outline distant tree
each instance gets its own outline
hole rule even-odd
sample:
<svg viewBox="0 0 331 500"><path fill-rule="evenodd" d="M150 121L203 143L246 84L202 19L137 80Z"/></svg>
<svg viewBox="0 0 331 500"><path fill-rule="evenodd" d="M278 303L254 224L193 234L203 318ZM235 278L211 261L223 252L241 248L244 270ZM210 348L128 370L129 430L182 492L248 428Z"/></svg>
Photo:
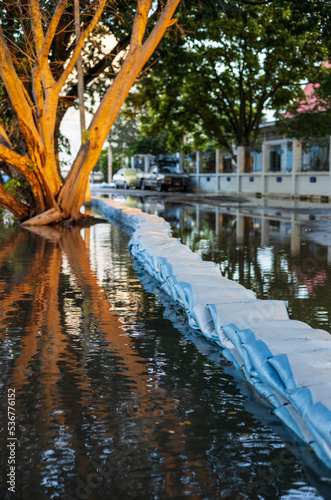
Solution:
<svg viewBox="0 0 331 500"><path fill-rule="evenodd" d="M327 54L325 41L321 35L321 27L310 22L312 12L301 9L293 7L293 2L280 1L264 2L217 1L213 2L194 3L191 9L180 11L178 24L181 29L177 45L170 47L165 38L158 51L159 64L139 82L139 92L131 97L132 104L139 110L148 103L151 119L150 132L164 130L169 132L169 142L178 147L184 143L183 139L190 136L197 145L213 139L218 146L232 150L233 143L251 148L256 146L260 126L264 119L266 109L285 110L288 104L302 94L300 83L305 79L316 79L321 64Z"/></svg>
<svg viewBox="0 0 331 500"><path fill-rule="evenodd" d="M0 175L0 204L14 213L20 221L39 214L34 224L46 224L54 221L67 220L75 221L81 218L80 209L83 202L90 172L96 163L109 132L134 82L159 43L168 27L175 22L173 15L180 0L168 0L161 2L150 0L125 1L107 0L80 0L81 20L81 34L78 41L74 35L74 14L73 1L59 0L55 3L44 0L22 0L15 2L3 0L0 6L1 23L0 34L0 168L16 181L18 189L10 191ZM65 110L77 96L77 84L75 69L77 59L82 52L84 56L85 83L92 83L95 73L99 76L104 72L113 79L103 78L104 94L89 126L83 134L81 147L65 180L61 178L58 162L59 123ZM105 54L101 48L106 35L113 36L115 47L111 53Z"/></svg>
<svg viewBox="0 0 331 500"><path fill-rule="evenodd" d="M114 124L108 137L111 146L112 156L112 174L116 173L119 169L126 166L127 159L137 154L147 154L156 155L165 154L170 152L167 145L168 135L166 131L151 135L144 133L145 125L141 123L137 116L125 108L118 116ZM95 169L102 172L104 181L108 181L108 156L109 152L108 147L102 150L96 165Z"/></svg>

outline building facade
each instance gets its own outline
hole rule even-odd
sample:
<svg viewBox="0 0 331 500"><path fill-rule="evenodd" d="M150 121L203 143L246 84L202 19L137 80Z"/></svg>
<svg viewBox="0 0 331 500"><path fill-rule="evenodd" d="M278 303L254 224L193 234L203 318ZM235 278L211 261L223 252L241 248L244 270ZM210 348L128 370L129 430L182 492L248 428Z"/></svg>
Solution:
<svg viewBox="0 0 331 500"><path fill-rule="evenodd" d="M187 157L183 156L181 162L188 169L191 179L190 188L194 191L214 193L241 194L247 196L260 196L283 197L304 199L317 197L327 200L331 197L330 143L331 137L322 138L309 142L304 142L297 139L291 139L276 134L275 122L262 124L260 138L261 148L247 152L243 146L236 148L234 157L227 152L219 150L214 152L202 153L198 152Z"/></svg>

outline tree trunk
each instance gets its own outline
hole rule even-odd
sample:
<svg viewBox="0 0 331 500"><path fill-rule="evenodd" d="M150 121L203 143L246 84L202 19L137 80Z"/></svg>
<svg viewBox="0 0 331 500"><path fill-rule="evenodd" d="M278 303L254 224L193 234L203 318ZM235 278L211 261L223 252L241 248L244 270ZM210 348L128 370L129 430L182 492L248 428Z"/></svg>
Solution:
<svg viewBox="0 0 331 500"><path fill-rule="evenodd" d="M58 133L58 109L61 105L61 95L79 58L83 45L99 20L107 0L96 0L90 22L82 31L73 48L69 52L61 74L55 77L51 70L50 59L50 50L58 29L59 22L67 6L66 0L58 0L45 30L43 25L41 8L38 0L29 0L27 14L33 36L25 50L30 58L31 73L29 83L34 92L29 95L16 70L6 39L6 35L0 24L0 75L20 126L20 131L26 147L27 155L19 155L10 145L4 129L0 127L0 161L4 161L25 177L30 185L35 204L32 210L11 196L2 187L0 191L0 204L10 210L22 221L32 215L37 214L29 223L35 225L44 225L63 219L77 220L81 218L80 209L83 204L90 173L95 165L111 128L132 86L143 67L153 53L169 25L176 21L172 17L180 0L165 0L162 12L157 19L151 32L146 37L146 27L148 22L152 22L149 15L154 0L138 0L130 40L130 46L123 63L113 83L106 93L88 129L84 133L84 141L63 186L58 170L57 151L54 139ZM123 45L119 44L116 50L120 50ZM127 39L122 44L127 45Z"/></svg>
<svg viewBox="0 0 331 500"><path fill-rule="evenodd" d="M11 195L0 185L0 205L8 210L14 214L17 219L21 221L27 219L30 215L30 211L28 206L15 198Z"/></svg>

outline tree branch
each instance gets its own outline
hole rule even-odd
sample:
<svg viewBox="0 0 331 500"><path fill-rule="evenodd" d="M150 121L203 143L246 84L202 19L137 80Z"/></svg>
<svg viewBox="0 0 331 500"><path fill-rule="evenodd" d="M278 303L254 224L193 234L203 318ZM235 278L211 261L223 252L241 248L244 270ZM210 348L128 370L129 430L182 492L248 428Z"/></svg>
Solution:
<svg viewBox="0 0 331 500"><path fill-rule="evenodd" d="M23 90L23 85L15 70L11 56L7 47L1 25L0 26L0 72L1 78L5 86L6 90L19 119L20 128L26 140L27 146L31 145L32 137L35 146L38 145L40 151L43 151L43 146L35 124L31 107L30 107Z"/></svg>
<svg viewBox="0 0 331 500"><path fill-rule="evenodd" d="M29 0L29 4L30 18L36 51L37 55L40 53L44 40L44 36L41 19L42 19L38 0Z"/></svg>
<svg viewBox="0 0 331 500"><path fill-rule="evenodd" d="M162 12L156 24L147 39L143 45L144 49L144 53L148 54L146 61L150 58L154 51L156 46L158 45L168 27L174 23L172 17L178 5L180 0L168 0L165 7Z"/></svg>
<svg viewBox="0 0 331 500"><path fill-rule="evenodd" d="M5 146L10 148L12 147L10 141L10 140L5 130L1 124L0 122L0 144L1 144Z"/></svg>
<svg viewBox="0 0 331 500"><path fill-rule="evenodd" d="M130 52L134 52L137 48L141 46L142 42L145 32L148 19L148 16L153 0L137 0L137 10L135 16L132 32L130 46Z"/></svg>
<svg viewBox="0 0 331 500"><path fill-rule="evenodd" d="M44 175L41 169L39 169L37 165L33 164L33 160L27 155L23 156L5 146L0 143L0 161L4 161L18 172L23 175L30 185L37 207L41 208L41 211L49 207L57 206L51 193Z"/></svg>
<svg viewBox="0 0 331 500"><path fill-rule="evenodd" d="M178 5L180 0L168 0L164 9L152 31L144 44L138 49L136 54L129 52L123 64L112 85L108 90L102 100L95 114L89 127L89 140L80 149L59 196L59 203L66 216L70 213L74 215L78 213L83 202L87 181L88 175L93 168L100 153L103 144L129 92L132 85L147 61L150 58L165 32ZM78 183L82 185L82 189L73 196L70 195L73 183Z"/></svg>
<svg viewBox="0 0 331 500"><path fill-rule="evenodd" d="M91 22L81 35L78 43L77 43L73 53L69 62L56 84L56 92L59 94L63 86L67 80L73 69L77 61L77 59L81 52L84 43L98 22L103 10L107 0L99 0L99 4Z"/></svg>
<svg viewBox="0 0 331 500"><path fill-rule="evenodd" d="M45 64L47 64L50 76L52 76L50 70L48 62L49 51L57 29L59 22L67 4L67 0L60 0L56 8L54 13L50 24L45 37L37 59L38 63L36 71L35 77L38 77L43 68Z"/></svg>
<svg viewBox="0 0 331 500"><path fill-rule="evenodd" d="M9 194L3 186L0 185L0 205L15 215L18 220L24 220L28 218L30 214L29 206L14 198L11 194Z"/></svg>
<svg viewBox="0 0 331 500"><path fill-rule="evenodd" d="M0 161L3 161L7 163L16 170L23 175L29 180L29 165L32 163L28 155L23 156L17 153L11 149L0 143Z"/></svg>
<svg viewBox="0 0 331 500"><path fill-rule="evenodd" d="M130 41L130 36L128 35L117 43L115 47L92 67L87 70L84 75L84 87L85 87L94 80L111 65L116 56L129 45ZM66 110L73 104L74 99L76 99L78 94L77 89L77 84L71 86L66 95L61 97L61 101L65 103L63 114L64 115Z"/></svg>

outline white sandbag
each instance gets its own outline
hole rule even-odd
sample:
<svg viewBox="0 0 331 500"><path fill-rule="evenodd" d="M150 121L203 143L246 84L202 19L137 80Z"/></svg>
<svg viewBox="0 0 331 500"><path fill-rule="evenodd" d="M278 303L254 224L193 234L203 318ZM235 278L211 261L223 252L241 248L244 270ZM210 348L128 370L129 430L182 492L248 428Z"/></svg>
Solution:
<svg viewBox="0 0 331 500"><path fill-rule="evenodd" d="M201 261L198 254L194 253L194 255L197 257L193 259L192 258L188 259L184 258L171 259L171 261L165 260L163 264L159 269L161 279L166 280L170 276L176 276L178 282L178 274L183 273L188 273L189 275L192 273L196 274L209 275L209 273L221 274L218 266L213 263Z"/></svg>
<svg viewBox="0 0 331 500"><path fill-rule="evenodd" d="M156 241L150 241L149 244L143 244L139 243L134 245L131 249L134 253L139 259L139 253L142 253L152 255L159 254L162 248L163 251L175 247L181 246L179 242L175 240L171 239L164 239Z"/></svg>
<svg viewBox="0 0 331 500"><path fill-rule="evenodd" d="M318 349L314 349L303 352L298 351L286 354L282 354L272 357L269 362L277 372L278 375L289 390L290 391L299 387L306 387L310 388L312 385L329 383L331 389L331 340L330 338L329 348ZM326 400L330 392L325 394Z"/></svg>
<svg viewBox="0 0 331 500"><path fill-rule="evenodd" d="M214 322L216 331L219 332L222 327L232 323L241 329L246 328L252 328L266 320L281 320L288 319L287 306L286 302L279 300L256 300L251 302L234 302L230 304L210 304L209 306Z"/></svg>
<svg viewBox="0 0 331 500"><path fill-rule="evenodd" d="M195 304L200 302L206 304L208 301L208 297L200 293L200 297L198 300L198 293L202 290L217 290L221 291L226 286L227 290L229 287L237 289L239 285L233 282L227 283L223 283L227 280L221 276L204 276L192 274L188 279L186 274L187 281L182 280L178 281L175 276L169 276L166 281L172 290L172 295L174 299L179 301L185 305L185 307L192 309ZM244 289L239 284L240 289Z"/></svg>
<svg viewBox="0 0 331 500"><path fill-rule="evenodd" d="M181 300L185 307L192 310L196 303L200 303L211 304L221 302L223 297L235 297L239 300L250 299L256 299L254 292L246 289L241 285L231 281L221 279L217 285L212 286L195 284L197 285L193 287L190 283L184 282L179 282L176 289Z"/></svg>
<svg viewBox="0 0 331 500"><path fill-rule="evenodd" d="M214 278L219 279L225 279L218 268L201 266L197 263L199 265L189 265L188 269L183 266L182 270L169 275L170 278L175 279L179 282L180 281L186 281L191 278L195 280L199 279L201 282L206 281L213 280Z"/></svg>

